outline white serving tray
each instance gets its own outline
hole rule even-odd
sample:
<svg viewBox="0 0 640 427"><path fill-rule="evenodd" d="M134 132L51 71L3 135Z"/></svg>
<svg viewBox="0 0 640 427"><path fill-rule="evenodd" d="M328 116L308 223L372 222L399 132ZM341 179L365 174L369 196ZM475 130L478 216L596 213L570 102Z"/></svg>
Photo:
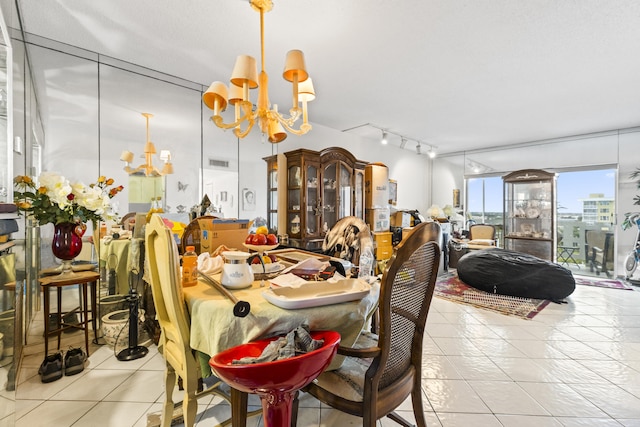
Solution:
<svg viewBox="0 0 640 427"><path fill-rule="evenodd" d="M272 288L262 292L263 297L269 302L279 307L287 309L296 309L321 306L356 300L362 299L370 292L371 286L366 282L359 279L345 279L334 282L324 281L309 281L299 287L288 287Z"/></svg>

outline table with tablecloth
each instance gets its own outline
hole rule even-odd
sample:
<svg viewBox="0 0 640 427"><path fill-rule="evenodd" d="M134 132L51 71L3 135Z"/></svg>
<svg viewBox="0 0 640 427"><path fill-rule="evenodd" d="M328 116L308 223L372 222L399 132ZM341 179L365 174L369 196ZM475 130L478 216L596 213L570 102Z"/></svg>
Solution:
<svg viewBox="0 0 640 427"><path fill-rule="evenodd" d="M183 289L184 296L189 308L191 320L191 348L212 356L228 348L260 338L287 333L302 324L308 324L311 330L335 330L341 334L341 345L349 346L354 344L360 333L366 325L377 303L379 294L379 282L373 285L370 293L360 300L323 306L290 310L278 307L265 300L261 293L268 287L261 287L261 281L255 281L250 288L231 291L238 300L250 302L251 308L250 314L243 318L234 316L233 311L234 304L213 287L199 280L197 285ZM328 369L336 369L342 363L343 357L336 357Z"/></svg>
<svg viewBox="0 0 640 427"><path fill-rule="evenodd" d="M110 240L100 239L99 252L100 268L105 268L109 273L109 270L114 270L116 275L116 294L127 294L129 291L128 273L129 273L128 265L129 261L129 255L131 243L131 239Z"/></svg>

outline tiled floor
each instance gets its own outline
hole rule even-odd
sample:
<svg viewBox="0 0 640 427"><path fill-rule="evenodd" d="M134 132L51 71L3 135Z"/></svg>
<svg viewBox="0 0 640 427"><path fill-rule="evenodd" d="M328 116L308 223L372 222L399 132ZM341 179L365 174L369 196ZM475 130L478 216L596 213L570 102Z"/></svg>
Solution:
<svg viewBox="0 0 640 427"><path fill-rule="evenodd" d="M537 426L640 426L640 288L630 291L579 286L564 305L551 304L532 320L522 320L434 298L429 316L424 352L423 390L426 419L429 426L514 426L518 427ZM42 321L36 320L30 334L19 379L16 408L16 425L23 427L50 426L146 426L147 413L159 411L163 396L163 361L154 346L145 358L129 362L119 362L107 346L93 348L85 372L47 384L41 384L37 371L42 359ZM362 425L360 420L325 407L309 396L303 395L298 426L328 426ZM206 398L199 401L198 426L213 426L230 415L230 406ZM82 334L65 335L62 348L82 343ZM248 427L263 426L260 416L248 419ZM412 419L410 402L406 402L401 409L406 417ZM395 426L391 420L382 419L379 426ZM258 404L253 396L249 403Z"/></svg>

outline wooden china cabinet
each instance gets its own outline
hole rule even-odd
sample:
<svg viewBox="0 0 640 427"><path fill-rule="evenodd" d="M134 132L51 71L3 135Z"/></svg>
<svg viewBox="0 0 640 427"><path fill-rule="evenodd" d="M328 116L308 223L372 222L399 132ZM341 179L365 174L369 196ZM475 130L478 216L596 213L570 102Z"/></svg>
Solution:
<svg viewBox="0 0 640 427"><path fill-rule="evenodd" d="M267 224L269 231L275 234L279 234L278 230L278 168L277 155L273 155L262 159L267 163Z"/></svg>
<svg viewBox="0 0 640 427"><path fill-rule="evenodd" d="M277 197L286 197L286 233L289 238L289 245L313 251L321 248L326 232L340 219L346 216L356 216L364 219L364 169L366 162L358 160L349 152L339 147L331 147L318 152L306 149L300 149L284 153L287 162L286 187L280 187L281 194ZM272 170L277 170L277 166L269 166L276 160L272 157L264 159L268 163L269 225L273 229L272 218L277 219L277 204L270 195L275 191L272 182Z"/></svg>

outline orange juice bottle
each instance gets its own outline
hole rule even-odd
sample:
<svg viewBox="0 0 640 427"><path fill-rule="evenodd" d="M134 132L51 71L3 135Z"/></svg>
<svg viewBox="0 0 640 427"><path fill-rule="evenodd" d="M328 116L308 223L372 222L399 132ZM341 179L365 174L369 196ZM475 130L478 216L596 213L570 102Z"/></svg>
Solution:
<svg viewBox="0 0 640 427"><path fill-rule="evenodd" d="M183 287L193 286L197 284L197 256L194 246L187 246L182 258L182 278L181 282Z"/></svg>

